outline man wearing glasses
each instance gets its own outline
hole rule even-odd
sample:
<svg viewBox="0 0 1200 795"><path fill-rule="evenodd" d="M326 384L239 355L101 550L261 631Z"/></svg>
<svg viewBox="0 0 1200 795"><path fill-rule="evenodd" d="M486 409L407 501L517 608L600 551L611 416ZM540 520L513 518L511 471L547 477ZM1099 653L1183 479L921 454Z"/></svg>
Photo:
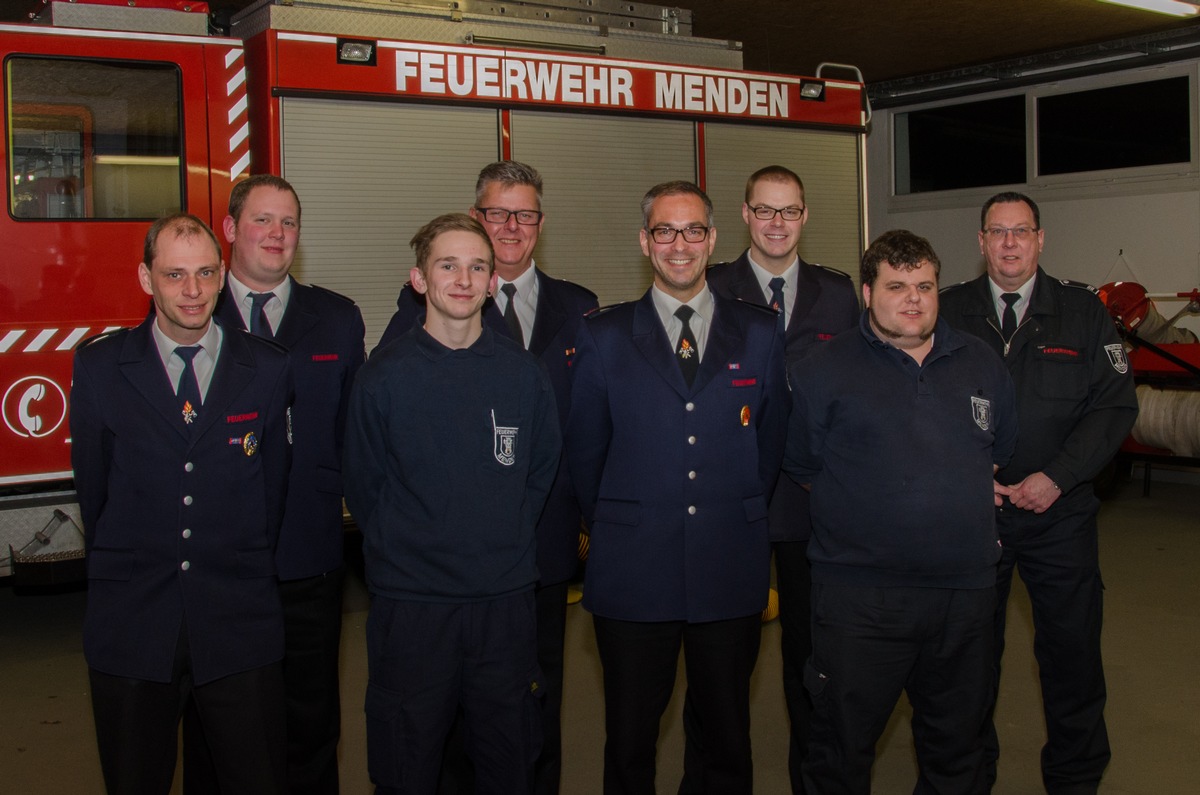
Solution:
<svg viewBox="0 0 1200 795"><path fill-rule="evenodd" d="M716 294L774 308L777 313L777 324L785 339L785 358L789 367L840 332L855 327L860 314L852 280L842 272L807 263L797 255L801 234L809 218L803 184L797 173L774 164L758 170L747 179L742 215L749 229L750 247L735 261L711 266L706 279ZM810 533L809 493L785 475L780 474L771 503L769 521L774 551L780 610L783 686L790 722L789 773L794 794L803 792L800 768L807 746L811 701L803 683L803 669L811 651L810 599L811 579L807 550ZM684 721L688 732L689 756L697 751L690 704ZM690 791L690 774L682 791Z"/></svg>
<svg viewBox="0 0 1200 795"><path fill-rule="evenodd" d="M642 299L590 314L579 332L571 408L563 449L592 536L583 605L592 612L604 677L606 717L605 793L654 793L658 725L672 692L680 648L684 648L688 682L705 751L697 772L704 792L751 793L752 773L749 726L749 679L755 663L768 588L770 549L767 508L780 466L788 408L781 340L772 311L715 295L706 285L706 266L716 241L710 199L691 182L668 182L649 190L642 202L641 248L653 267L653 283Z"/></svg>
<svg viewBox="0 0 1200 795"><path fill-rule="evenodd" d="M495 253L496 291L483 305L483 323L495 333L517 340L544 364L554 389L560 421L566 422L571 398L570 369L576 346L576 336L584 314L598 306L595 294L576 284L549 276L535 266L533 255L544 221L541 176L533 167L508 159L487 165L478 175L475 203L468 213L486 229ZM540 578L536 589L538 658L546 682L542 699L544 741L535 772L535 795L553 795L558 792L561 767L560 713L562 700L567 586L577 569L580 513L563 461L537 527L537 564ZM406 333L425 312L425 298L406 284L398 299L397 309L381 339L377 349ZM452 743L445 780L454 779L457 784L443 786L443 791L473 792L473 783Z"/></svg>
<svg viewBox="0 0 1200 795"><path fill-rule="evenodd" d="M1137 401L1123 347L1112 322L1090 286L1049 277L1038 265L1044 241L1038 206L1027 196L1012 192L995 195L983 205L978 241L988 269L978 279L947 289L941 299L943 315L951 325L984 339L1003 358L1016 385L1020 428L1015 454L996 479L1012 491L995 512L1003 550L997 580L996 633L996 688L1003 645L1007 600L1016 567L1031 599L1047 737L1041 756L1044 786L1049 793L1095 793L1111 754L1103 715L1106 693L1101 656L1102 591L1096 519L1099 503L1089 482L1111 458L1137 418ZM989 782L994 782L998 743L994 723L984 726Z"/></svg>

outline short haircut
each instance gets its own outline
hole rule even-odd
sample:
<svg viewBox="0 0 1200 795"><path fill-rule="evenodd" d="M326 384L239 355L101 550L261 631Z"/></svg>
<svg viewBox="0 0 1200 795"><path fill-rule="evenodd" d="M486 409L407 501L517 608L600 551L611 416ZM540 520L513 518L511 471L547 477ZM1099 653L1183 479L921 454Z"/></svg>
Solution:
<svg viewBox="0 0 1200 795"><path fill-rule="evenodd" d="M485 192L491 184L498 183L506 188L523 185L533 187L536 192L538 205L536 209L540 211L543 197L543 181L541 175L532 166L513 160L502 160L488 165L481 170L477 179L475 203L477 207L482 200Z"/></svg>
<svg viewBox="0 0 1200 795"><path fill-rule="evenodd" d="M1035 228L1040 229L1040 210L1036 202L1026 195L1018 192L1009 191L996 194L987 200L982 207L980 219L980 229L985 228L987 215L992 206L996 204L1023 202L1029 206L1034 217Z"/></svg>
<svg viewBox="0 0 1200 795"><path fill-rule="evenodd" d="M249 177L235 184L230 196L228 208L228 213L236 222L240 220L241 213L251 191L258 187L267 187L278 190L290 192L296 200L298 211L298 218L301 205L298 195L292 185L286 180L278 176L267 174L257 174Z"/></svg>
<svg viewBox="0 0 1200 795"><path fill-rule="evenodd" d="M654 202L658 199L665 196L688 195L696 196L702 200L706 210L706 226L713 227L713 204L709 197L694 183L687 181L671 181L657 185L649 190L642 199L641 206L643 218L643 228L649 230L650 213Z"/></svg>
<svg viewBox="0 0 1200 795"><path fill-rule="evenodd" d="M885 232L872 243L863 255L860 271L860 281L861 285L873 286L878 276L881 263L885 262L891 267L897 269L914 270L926 262L932 265L936 276L940 274L940 262L929 241L907 230L900 229Z"/></svg>
<svg viewBox="0 0 1200 795"><path fill-rule="evenodd" d="M212 230L197 216L186 213L178 213L157 220L150 227L146 235L142 260L148 269L152 269L153 263L157 256L158 240L161 234L165 232L172 233L176 239L184 238L188 239L197 237L206 238L212 243L217 262L222 261L222 250L220 244Z"/></svg>
<svg viewBox="0 0 1200 795"><path fill-rule="evenodd" d="M458 231L470 232L477 235L485 242L489 255L489 274L494 270L494 251L490 238L480 222L466 214L460 213L452 213L439 216L420 228L409 242L416 255L417 266L424 274L428 274L427 267L433 243L443 233Z"/></svg>
<svg viewBox="0 0 1200 795"><path fill-rule="evenodd" d="M760 169L752 174L746 181L744 203L749 204L753 189L758 182L763 181L787 184L791 183L796 185L799 189L802 201L804 200L804 186L800 177L794 172L780 165L771 165Z"/></svg>

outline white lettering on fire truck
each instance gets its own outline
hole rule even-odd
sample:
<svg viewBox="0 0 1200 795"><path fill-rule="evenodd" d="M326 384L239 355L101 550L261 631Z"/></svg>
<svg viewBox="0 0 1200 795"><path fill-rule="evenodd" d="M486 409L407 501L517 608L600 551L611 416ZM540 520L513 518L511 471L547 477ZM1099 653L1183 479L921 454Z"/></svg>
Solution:
<svg viewBox="0 0 1200 795"><path fill-rule="evenodd" d="M786 118L788 114L788 99L786 85L766 81L694 74L668 73L658 72L656 76L656 108L695 112L738 114L779 118Z"/></svg>
<svg viewBox="0 0 1200 795"><path fill-rule="evenodd" d="M415 81L418 93L556 102L570 104L634 107L632 72L627 69L581 63L560 62L427 51L420 52L400 50L396 52L396 86L398 92L413 92L410 81Z"/></svg>

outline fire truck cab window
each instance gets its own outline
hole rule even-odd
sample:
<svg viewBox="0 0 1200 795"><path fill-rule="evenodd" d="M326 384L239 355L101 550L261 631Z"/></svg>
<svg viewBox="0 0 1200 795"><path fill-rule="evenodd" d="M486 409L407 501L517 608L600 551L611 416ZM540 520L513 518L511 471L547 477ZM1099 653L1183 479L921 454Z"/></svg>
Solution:
<svg viewBox="0 0 1200 795"><path fill-rule="evenodd" d="M9 211L16 219L150 219L182 210L182 150L180 82L178 68L172 64L23 57L9 57L4 66L9 89L5 110L10 133L7 143Z"/></svg>

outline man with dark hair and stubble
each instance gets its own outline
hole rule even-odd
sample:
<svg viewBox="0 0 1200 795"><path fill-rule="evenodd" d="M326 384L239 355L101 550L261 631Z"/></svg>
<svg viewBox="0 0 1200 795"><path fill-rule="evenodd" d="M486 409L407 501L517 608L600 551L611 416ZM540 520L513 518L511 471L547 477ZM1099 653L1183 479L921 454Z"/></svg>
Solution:
<svg viewBox="0 0 1200 795"><path fill-rule="evenodd" d="M919 775L914 793L984 793L981 727L987 715L991 669L995 563L1000 555L992 507L1005 490L993 481L994 471L1009 460L1017 435L1013 386L1000 360L978 339L952 330L938 315L938 259L928 241L902 229L882 234L864 253L860 272L865 310L858 325L791 367L792 409L783 470L811 489L813 652L804 677L814 704L809 749L803 768L805 791L824 795L869 793L875 746L902 691L909 696Z"/></svg>
<svg viewBox="0 0 1200 795"><path fill-rule="evenodd" d="M1099 505L1090 480L1110 461L1137 418L1138 406L1129 364L1114 325L1091 286L1050 277L1038 264L1045 240L1037 204L1023 193L1007 192L993 196L983 205L978 240L987 271L977 279L947 289L942 296L944 317L953 326L977 336L1002 357L1016 385L1021 429L1013 458L996 477L1012 491L995 512L1003 548L997 580L995 688L998 692L1007 605L1014 570L1018 571L1030 597L1047 738L1041 754L1043 783L1051 795L1095 793L1111 755L1104 717L1106 690L1101 654L1102 582L1099 567L1097 516ZM995 780L999 745L993 721L985 725L989 784Z"/></svg>
<svg viewBox="0 0 1200 795"><path fill-rule="evenodd" d="M788 408L782 342L771 310L720 297L708 288L704 274L716 240L711 200L694 183L678 181L656 185L643 198L640 244L653 269L653 283L641 299L590 314L581 328L565 450L591 535L583 605L593 614L598 650L603 667L606 729L604 792L646 795L655 792L656 750L660 720L672 693L681 648L703 749L695 771L704 793L739 795L754 791L749 725L749 687L761 636L761 612L767 602L770 560L767 508L779 471Z"/></svg>

